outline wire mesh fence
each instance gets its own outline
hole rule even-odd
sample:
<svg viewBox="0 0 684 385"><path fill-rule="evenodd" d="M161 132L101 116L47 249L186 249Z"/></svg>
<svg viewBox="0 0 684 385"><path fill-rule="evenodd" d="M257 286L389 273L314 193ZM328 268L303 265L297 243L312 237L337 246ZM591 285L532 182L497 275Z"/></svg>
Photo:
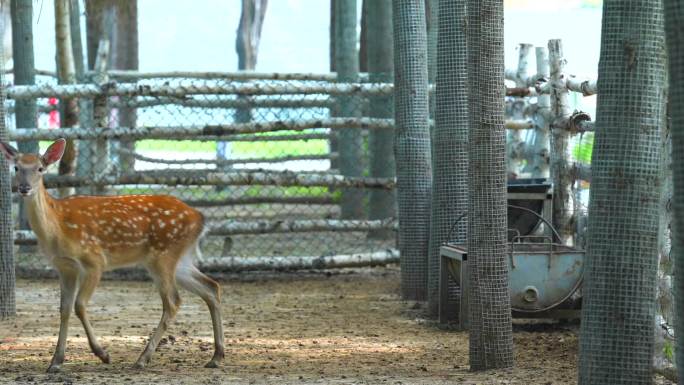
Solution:
<svg viewBox="0 0 684 385"><path fill-rule="evenodd" d="M392 110L392 87L382 83L339 83L325 75L289 75L289 79L279 80L277 74L260 79L236 79L227 75L219 76L132 78L112 72L106 82L58 87L50 77L40 78L37 86L13 87L7 107L14 112L15 101L36 98L39 112L37 128L13 130L11 139L21 143L39 142L42 149L59 136L74 139L76 152L70 175L59 175L56 168L45 179L54 194L168 194L176 196L201 210L209 223L210 232L203 246L206 265L216 269L237 269L254 267L323 267L327 265L382 262L397 260L394 235L396 223L393 205L385 217L368 220L369 198L372 191L393 191L394 179L375 175L369 164L369 132L392 129L391 119L369 118L368 99L374 95L373 116L388 116ZM45 259L30 245L33 240L30 231L18 231L18 272L46 268ZM60 129L60 97L81 97L80 127ZM353 148L343 147L331 152L330 140L342 129L359 136ZM344 175L336 162L347 150L355 156L361 175ZM347 195L353 196L358 209L344 218L341 205ZM337 118L335 107L342 98L349 113ZM369 232L388 231L389 236L369 238ZM19 200L15 197L15 224L17 220Z"/></svg>

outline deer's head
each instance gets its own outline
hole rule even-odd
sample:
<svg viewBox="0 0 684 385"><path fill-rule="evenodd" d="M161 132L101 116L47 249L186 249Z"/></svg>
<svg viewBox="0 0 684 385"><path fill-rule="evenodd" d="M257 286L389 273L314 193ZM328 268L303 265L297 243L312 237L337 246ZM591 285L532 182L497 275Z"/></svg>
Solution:
<svg viewBox="0 0 684 385"><path fill-rule="evenodd" d="M30 196L40 189L43 177L49 166L60 160L64 153L66 142L64 139L59 139L50 145L43 155L37 154L23 154L7 143L0 141L0 151L15 169L17 190L22 196Z"/></svg>

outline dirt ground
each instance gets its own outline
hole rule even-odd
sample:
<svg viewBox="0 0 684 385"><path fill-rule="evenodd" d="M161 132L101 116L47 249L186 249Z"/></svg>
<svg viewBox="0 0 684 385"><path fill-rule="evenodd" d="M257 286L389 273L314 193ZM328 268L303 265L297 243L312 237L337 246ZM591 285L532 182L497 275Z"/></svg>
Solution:
<svg viewBox="0 0 684 385"><path fill-rule="evenodd" d="M74 384L151 383L194 384L245 383L290 384L298 383L427 384L453 383L464 384L570 384L576 382L577 326L552 324L516 325L514 334L516 365L515 369L475 373L468 371L468 333L443 330L424 318L419 304L399 300L399 270L391 267L329 273L293 273L273 275L246 275L222 279L224 324L227 353L225 363L220 369L204 369L203 364L210 359L213 347L209 314L202 302L187 292L181 292L184 301L180 313L147 369L137 370L131 368L161 314L160 301L150 282L103 281L89 307L95 331L112 358L112 363L106 366L90 353L83 329L75 315L71 319L66 361L61 374L45 373L53 351L58 329L58 282L54 280L19 280L17 291L18 316L14 320L0 321L0 383L55 383Z"/></svg>

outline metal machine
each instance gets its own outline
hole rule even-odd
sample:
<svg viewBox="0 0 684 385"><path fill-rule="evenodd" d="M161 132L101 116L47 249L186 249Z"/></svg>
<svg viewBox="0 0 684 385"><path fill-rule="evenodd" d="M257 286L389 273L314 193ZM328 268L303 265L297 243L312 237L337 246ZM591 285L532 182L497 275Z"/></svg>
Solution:
<svg viewBox="0 0 684 385"><path fill-rule="evenodd" d="M509 247L508 252L511 304L514 316L525 318L576 318L579 314L577 305L567 301L581 284L583 273L583 263L584 251L560 244L560 238L551 225L551 185L540 180L519 180L509 183L508 190ZM467 245L447 242L440 248L440 267L439 302L440 322L448 322L457 319L461 328L468 328L468 302L469 294Z"/></svg>

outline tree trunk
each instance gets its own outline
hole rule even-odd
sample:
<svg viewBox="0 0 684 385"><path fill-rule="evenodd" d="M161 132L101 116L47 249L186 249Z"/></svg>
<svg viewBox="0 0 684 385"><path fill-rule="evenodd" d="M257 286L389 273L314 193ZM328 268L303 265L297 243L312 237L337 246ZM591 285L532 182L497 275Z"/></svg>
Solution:
<svg viewBox="0 0 684 385"><path fill-rule="evenodd" d="M337 33L336 37L335 58L338 77L338 82L354 82L358 81L359 60L357 26L357 13L356 0L336 1L336 27ZM343 129L337 132L337 141L339 157L339 165L340 173L346 176L359 176L363 174L362 137L358 130L350 129ZM341 217L345 219L359 219L364 217L363 192L355 189L343 189L341 203ZM339 117L359 117L362 113L362 104L357 97L344 95L338 98L339 108Z"/></svg>
<svg viewBox="0 0 684 385"><path fill-rule="evenodd" d="M86 68L84 49L82 41L80 0L70 0L71 11L70 14L70 22L71 36L75 68L76 79L79 84L84 84L88 81L85 76ZM77 143L77 156L76 175L81 176L87 176L92 170L92 166L90 163L90 142L85 140L79 140ZM92 127L92 100L82 97L79 101L79 122L81 127ZM88 192L83 189L76 189L77 194L84 194Z"/></svg>
<svg viewBox="0 0 684 385"><path fill-rule="evenodd" d="M398 190L398 215L400 223L399 238L399 246L401 257L401 291L403 299L425 300L427 288L427 261L429 234L430 200L432 181L428 99L427 38L424 1L393 1L393 19L395 78L395 153Z"/></svg>
<svg viewBox="0 0 684 385"><path fill-rule="evenodd" d="M684 330L684 270L684 260L681 252L684 248L684 6L679 0L664 0L665 24L669 70L669 108L671 120L672 149L671 157L673 180L673 240L672 251L674 270L675 322L675 332L680 336L675 340L676 364L679 379L684 378L684 338L681 337Z"/></svg>
<svg viewBox="0 0 684 385"><path fill-rule="evenodd" d="M470 366L472 370L484 370L514 366L508 269L506 173L505 147L506 137L504 126L504 101L503 0L468 0L467 5L467 30L468 98L470 130L468 140L468 261L470 289Z"/></svg>
<svg viewBox="0 0 684 385"><path fill-rule="evenodd" d="M237 31L235 48L238 56L238 70L242 71L247 70L252 71L256 68L260 38L268 2L265 0L242 0L242 7L240 21ZM252 112L250 108L236 108L234 119L236 123L248 123L252 121ZM229 142L217 142L217 159L231 159ZM248 96L238 96L238 100L250 101ZM226 169L232 168L227 166Z"/></svg>
<svg viewBox="0 0 684 385"><path fill-rule="evenodd" d="M113 0L111 6L114 7L115 18L114 33L110 38L111 46L111 51L110 60L111 64L108 68L119 70L138 70L139 66L138 41L138 23L137 0ZM130 140L121 140L119 144L120 148L129 151L120 152L119 157L121 168L124 172L133 172L135 168L135 160L130 154L135 148L135 142ZM135 127L137 119L137 112L135 108L120 108L118 111L118 125L122 127Z"/></svg>
<svg viewBox="0 0 684 385"><path fill-rule="evenodd" d="M35 85L35 65L33 43L33 11L32 0L11 0L12 42L12 54L14 61L14 85ZM15 100L15 116L17 128L32 128L37 127L36 99ZM18 150L23 153L37 153L39 149L37 141L18 142ZM29 227L23 200L19 201L18 223L20 229L28 229Z"/></svg>
<svg viewBox="0 0 684 385"><path fill-rule="evenodd" d="M392 6L391 0L364 0L364 7L366 7L367 45L368 59L367 68L371 82L388 83L393 82L394 70L393 51ZM393 146L394 133L392 129L370 130L369 138L370 176L377 177L394 177L396 173ZM369 207L369 219L382 219L396 215L396 192L372 190L370 194ZM375 96L370 99L369 116L375 118L392 118L394 114L393 107L393 99L391 95L385 96ZM388 239L396 235L388 230L374 230L368 233L370 238L383 239Z"/></svg>
<svg viewBox="0 0 684 385"><path fill-rule="evenodd" d="M71 25L69 0L55 0L55 23L57 54L57 66L58 80L60 84L76 84L75 67L71 36L70 23ZM74 98L63 98L60 102L60 118L61 127L78 127L79 123L79 112L78 99ZM59 175L73 175L76 168L76 148L73 139L67 139L66 148L59 164ZM72 193L73 189L60 189L60 195L65 196Z"/></svg>
<svg viewBox="0 0 684 385"><path fill-rule="evenodd" d="M368 15L370 3L368 3L372 0L362 0L361 27L360 31L359 46L359 72L363 73L368 72L368 34L369 22Z"/></svg>
<svg viewBox="0 0 684 385"><path fill-rule="evenodd" d="M603 19L599 68L596 128L591 166L592 174L589 208L589 215L580 336L579 384L646 384L652 381L653 366L655 297L657 279L659 226L660 222L662 130L665 108L665 80L666 76L662 1L658 0L638 0L632 1L606 0L603 4Z"/></svg>
<svg viewBox="0 0 684 385"><path fill-rule="evenodd" d="M574 180L570 161L571 157L569 144L570 134L563 124L571 114L568 98L568 91L564 74L565 59L563 53L561 40L553 39L548 42L549 53L550 81L552 85L551 100L551 134L550 171L553 183L553 225L560 235L562 244L574 244L574 234L576 230L575 222L576 216L574 212L575 205L572 187Z"/></svg>
<svg viewBox="0 0 684 385"><path fill-rule="evenodd" d="M13 244L13 230L11 184L11 177L8 163L4 156L0 156L0 319L16 316L15 285L15 266ZM0 141L8 142L9 138L6 122L5 103L5 57L4 52L7 46L3 43L0 47ZM9 18L1 15L2 21L0 28L0 41L6 42L9 32ZM1 12L9 15L10 7L6 1L1 1L2 7Z"/></svg>
<svg viewBox="0 0 684 385"><path fill-rule="evenodd" d="M337 35L336 24L337 26L336 0L330 0L330 19L329 42L329 67L331 73L336 73L336 62L335 58L336 52L336 45ZM336 153L338 148L337 139L337 135L331 135L329 141L329 151ZM329 108L330 116L338 116L338 112L337 103L335 103ZM330 168L335 170L339 169L338 160L335 159L330 162Z"/></svg>
<svg viewBox="0 0 684 385"><path fill-rule="evenodd" d="M428 45L428 83L434 85L436 81L437 71L437 60L438 30L439 0L425 0L425 6L426 22ZM436 94L432 93L430 96L430 115L431 119L434 119L435 111L435 105Z"/></svg>
<svg viewBox="0 0 684 385"><path fill-rule="evenodd" d="M123 70L137 70L139 66L138 21L137 0L93 0L86 2L87 26L88 64L92 70L95 66L97 50L102 39L107 39L110 43L110 53L106 65L106 69ZM111 144L114 151L113 159L117 157L122 171L133 172L135 168L135 160L130 154L134 152L136 142L129 140L122 140ZM132 107L123 107L116 110L118 118L116 124L121 127L135 127L137 120L137 110ZM118 151L119 147L124 151Z"/></svg>
<svg viewBox="0 0 684 385"><path fill-rule="evenodd" d="M467 221L466 216L459 221L455 232L451 234L455 220L468 211L468 138L467 57L465 27L466 23L466 0L442 0L439 5L439 30L437 48L435 126L432 137L433 161L433 179L430 242L428 265L428 314L433 317L438 315L440 245L447 241L465 243L466 239Z"/></svg>

